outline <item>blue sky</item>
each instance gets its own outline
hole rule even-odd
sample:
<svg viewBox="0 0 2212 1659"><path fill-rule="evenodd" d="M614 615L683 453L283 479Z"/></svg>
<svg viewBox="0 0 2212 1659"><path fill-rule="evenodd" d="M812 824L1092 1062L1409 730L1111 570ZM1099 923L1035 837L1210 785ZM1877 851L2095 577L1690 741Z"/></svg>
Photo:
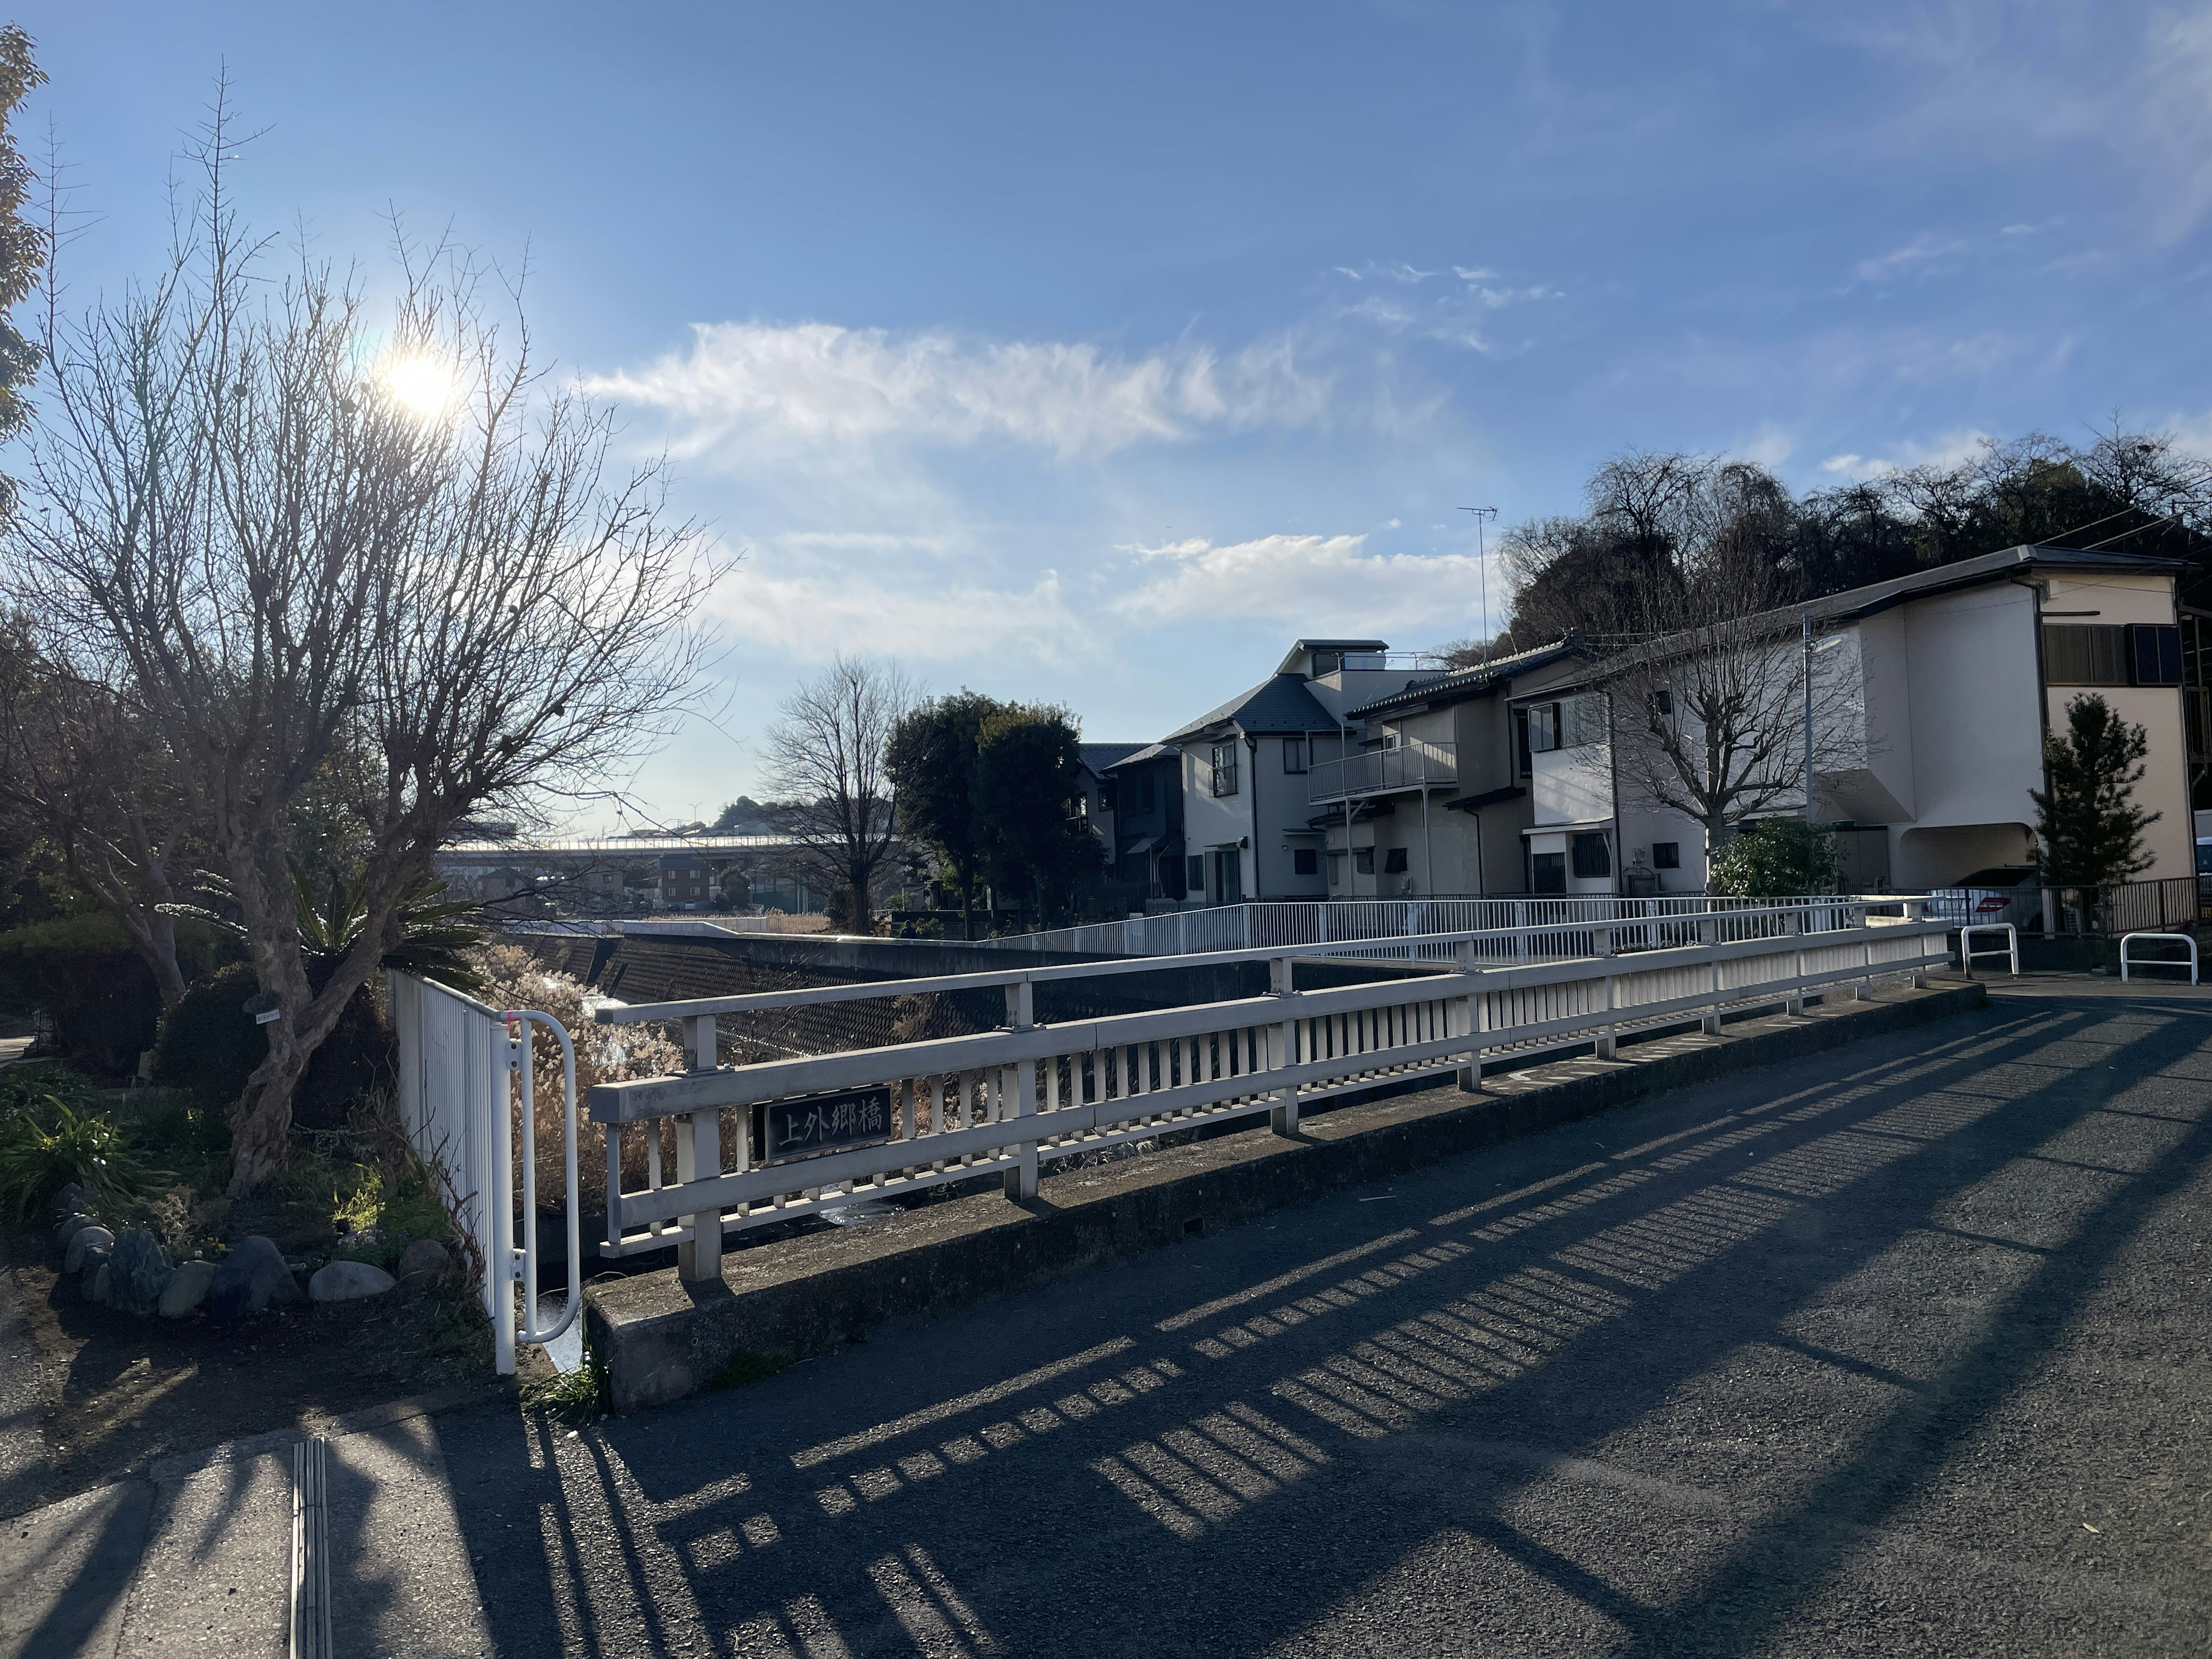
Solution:
<svg viewBox="0 0 2212 1659"><path fill-rule="evenodd" d="M695 724L635 783L651 816L687 819L755 785L755 738L789 687L839 648L896 658L929 686L1066 702L1095 739L1153 738L1265 674L1298 633L1373 634L1414 648L1465 635L1507 604L1459 506L1496 505L1504 522L1573 507L1591 467L1625 447L1721 449L1764 460L1802 489L2035 428L2078 440L2117 413L2211 449L2212 7L2012 3L1170 6L268 5L42 0L18 11L52 76L25 125L53 129L90 228L70 252L79 298L149 265L162 239L164 174L224 64L258 140L240 174L248 212L378 268L386 206L532 272L528 307L541 347L622 405L626 442L672 457L675 501L738 560L709 602L720 719Z"/></svg>

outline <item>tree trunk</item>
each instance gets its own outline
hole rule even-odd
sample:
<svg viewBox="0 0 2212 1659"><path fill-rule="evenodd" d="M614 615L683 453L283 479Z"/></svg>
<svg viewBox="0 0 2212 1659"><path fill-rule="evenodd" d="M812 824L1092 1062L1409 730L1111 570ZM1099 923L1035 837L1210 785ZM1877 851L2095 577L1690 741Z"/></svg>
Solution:
<svg viewBox="0 0 2212 1659"><path fill-rule="evenodd" d="M872 934L872 918L870 886L872 872L866 861L854 859L848 863L848 883L851 890L855 932L863 936Z"/></svg>

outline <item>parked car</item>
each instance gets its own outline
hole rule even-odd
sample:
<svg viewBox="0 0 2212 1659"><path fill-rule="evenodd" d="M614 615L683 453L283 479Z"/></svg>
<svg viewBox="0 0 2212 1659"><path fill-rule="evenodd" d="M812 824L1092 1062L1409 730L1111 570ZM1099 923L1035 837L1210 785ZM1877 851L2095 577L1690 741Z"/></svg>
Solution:
<svg viewBox="0 0 2212 1659"><path fill-rule="evenodd" d="M2032 924L2041 925L2041 890L2038 869L2033 866L1993 866L1972 872L1951 886L1930 890L1933 913L1954 926L2008 923L2024 931Z"/></svg>

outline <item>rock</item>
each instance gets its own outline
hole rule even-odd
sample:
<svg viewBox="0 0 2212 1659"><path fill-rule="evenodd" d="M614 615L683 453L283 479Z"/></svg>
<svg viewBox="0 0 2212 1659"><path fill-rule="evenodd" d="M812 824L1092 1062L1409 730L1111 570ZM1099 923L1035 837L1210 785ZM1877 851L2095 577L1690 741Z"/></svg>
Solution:
<svg viewBox="0 0 2212 1659"><path fill-rule="evenodd" d="M381 1295L392 1290L397 1283L392 1275L371 1264L348 1260L334 1261L317 1272L309 1281L308 1295L317 1302L335 1302Z"/></svg>
<svg viewBox="0 0 2212 1659"><path fill-rule="evenodd" d="M298 1286L276 1246L267 1237L256 1235L240 1240L217 1267L206 1301L211 1318L221 1323L233 1323L265 1310L273 1302L297 1299Z"/></svg>
<svg viewBox="0 0 2212 1659"><path fill-rule="evenodd" d="M114 1233L95 1223L74 1232L66 1247L63 1270L64 1273L78 1273L82 1269L88 1252L97 1249L111 1252L116 1242Z"/></svg>
<svg viewBox="0 0 2212 1659"><path fill-rule="evenodd" d="M107 1305L111 1304L112 1279L111 1264L101 1260L94 1266L88 1266L88 1283L85 1294L88 1300L101 1305Z"/></svg>
<svg viewBox="0 0 2212 1659"><path fill-rule="evenodd" d="M50 1212L58 1218L66 1217L73 1212L91 1212L97 1209L96 1195L79 1183L70 1182L64 1185L56 1194L52 1203Z"/></svg>
<svg viewBox="0 0 2212 1659"><path fill-rule="evenodd" d="M57 1246L65 1249L76 1233L86 1227L97 1224L94 1217L82 1212L75 1212L64 1218L57 1226L55 1231Z"/></svg>
<svg viewBox="0 0 2212 1659"><path fill-rule="evenodd" d="M149 1231L143 1228L129 1228L119 1236L111 1261L110 1301L118 1309L141 1316L155 1313L174 1273L166 1253Z"/></svg>
<svg viewBox="0 0 2212 1659"><path fill-rule="evenodd" d="M398 1265L398 1277L404 1281L422 1273L441 1278L450 1270L451 1256L446 1247L436 1240L425 1238L412 1241L402 1254Z"/></svg>
<svg viewBox="0 0 2212 1659"><path fill-rule="evenodd" d="M182 1318L198 1309L207 1297L216 1273L216 1264L203 1261L192 1261L178 1265L160 1298L157 1312L167 1318Z"/></svg>

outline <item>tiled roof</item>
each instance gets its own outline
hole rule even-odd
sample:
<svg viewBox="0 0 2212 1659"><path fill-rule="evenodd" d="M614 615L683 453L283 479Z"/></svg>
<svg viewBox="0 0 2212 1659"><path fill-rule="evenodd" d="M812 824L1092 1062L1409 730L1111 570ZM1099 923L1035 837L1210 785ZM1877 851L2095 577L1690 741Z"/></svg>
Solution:
<svg viewBox="0 0 2212 1659"><path fill-rule="evenodd" d="M1171 734L1164 741L1175 742L1230 720L1248 734L1331 731L1339 723L1310 694L1303 678L1296 673L1279 673Z"/></svg>

